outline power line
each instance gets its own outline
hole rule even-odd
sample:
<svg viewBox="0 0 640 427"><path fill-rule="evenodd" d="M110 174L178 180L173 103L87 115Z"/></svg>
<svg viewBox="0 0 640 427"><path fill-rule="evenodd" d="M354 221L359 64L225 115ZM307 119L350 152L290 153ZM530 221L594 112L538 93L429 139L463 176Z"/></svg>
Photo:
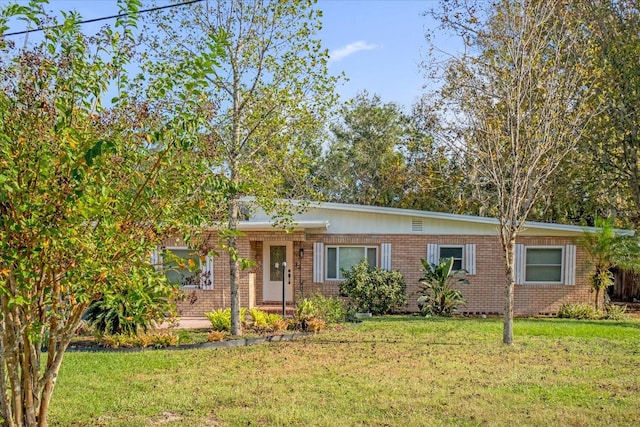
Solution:
<svg viewBox="0 0 640 427"><path fill-rule="evenodd" d="M115 19L123 17L151 12L175 7L188 5L204 1L205 0L191 0L180 3L161 6L143 10L133 13L126 13L91 19L87 20L79 21L78 24L83 24ZM2 34L1 36L5 37L24 34L42 31L54 28L58 28L62 26L62 24L53 26L38 28L30 30L26 30L15 32Z"/></svg>

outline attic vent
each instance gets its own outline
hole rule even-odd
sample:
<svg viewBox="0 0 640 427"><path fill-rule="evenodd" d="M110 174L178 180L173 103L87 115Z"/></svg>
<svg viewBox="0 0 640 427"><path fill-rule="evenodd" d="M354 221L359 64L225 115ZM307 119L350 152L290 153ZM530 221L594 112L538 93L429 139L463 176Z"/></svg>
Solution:
<svg viewBox="0 0 640 427"><path fill-rule="evenodd" d="M412 219L412 231L417 232L422 231L423 229L423 223L421 219Z"/></svg>

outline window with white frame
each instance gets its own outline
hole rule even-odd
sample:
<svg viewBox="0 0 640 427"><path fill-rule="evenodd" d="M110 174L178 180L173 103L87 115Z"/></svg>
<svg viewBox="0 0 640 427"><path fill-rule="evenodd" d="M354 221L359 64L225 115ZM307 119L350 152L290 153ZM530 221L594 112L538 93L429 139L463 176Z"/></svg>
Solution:
<svg viewBox="0 0 640 427"><path fill-rule="evenodd" d="M563 247L543 247L527 246L525 249L525 283L563 283Z"/></svg>
<svg viewBox="0 0 640 427"><path fill-rule="evenodd" d="M439 245L439 255L438 259L440 260L452 258L454 259L453 268L454 271L458 271L464 269L464 262L463 264L464 256L464 246L460 245Z"/></svg>
<svg viewBox="0 0 640 427"><path fill-rule="evenodd" d="M377 267L377 247L359 246L327 246L326 251L326 275L327 279L339 280L343 279L342 270L347 271L363 260L366 260L371 267Z"/></svg>
<svg viewBox="0 0 640 427"><path fill-rule="evenodd" d="M169 282L177 284L183 288L190 289L213 289L213 264L212 257L208 256L201 256L197 250L186 248L167 248L163 255L163 266L165 274Z"/></svg>
<svg viewBox="0 0 640 427"><path fill-rule="evenodd" d="M442 259L453 258L454 260L453 270L465 270L467 275L476 275L476 244L472 243L467 243L463 245L457 244L445 244L441 245L436 243L427 243L426 254L426 261L431 264L438 265Z"/></svg>

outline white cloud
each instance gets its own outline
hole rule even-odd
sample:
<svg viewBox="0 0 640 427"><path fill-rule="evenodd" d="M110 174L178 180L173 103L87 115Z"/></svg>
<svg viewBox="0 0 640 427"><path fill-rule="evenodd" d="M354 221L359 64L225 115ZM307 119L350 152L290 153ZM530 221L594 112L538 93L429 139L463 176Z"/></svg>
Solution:
<svg viewBox="0 0 640 427"><path fill-rule="evenodd" d="M379 46L375 44L368 43L364 41L356 41L338 49L332 50L330 53L330 61L333 62L341 60L356 53L360 51L367 50L372 50L378 48Z"/></svg>

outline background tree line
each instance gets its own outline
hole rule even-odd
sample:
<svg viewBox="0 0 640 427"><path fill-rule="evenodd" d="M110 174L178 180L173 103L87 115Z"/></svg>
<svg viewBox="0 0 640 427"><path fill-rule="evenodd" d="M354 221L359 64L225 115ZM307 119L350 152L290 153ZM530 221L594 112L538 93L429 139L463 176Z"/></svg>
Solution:
<svg viewBox="0 0 640 427"><path fill-rule="evenodd" d="M594 226L597 217L614 217L616 225L635 227L639 222L640 202L637 115L639 75L637 64L640 47L639 7L634 1L563 2L562 8L555 2L506 1L488 4L468 1L444 2L430 12L440 20L442 26L431 31L456 31L466 27L466 32L457 33L470 49L481 53L507 51L507 28L496 28L492 34L486 34L476 27L511 11L512 4L529 10L539 4L562 11L565 18L581 28L569 36L580 41L581 56L564 62L566 70L580 66L582 79L592 90L574 99L591 112L589 119L581 123L582 134L564 155L552 172L552 184L546 185L532 205L528 216L530 220ZM315 189L330 201L401 207L485 216L497 214L494 182L483 179L477 172L477 157L470 156L468 150L460 149L465 143L464 137L446 124L445 105L460 92L441 90L429 93L412 107L383 102L376 94L361 93L340 108L336 121L330 127L328 142L324 142L322 155L316 165ZM428 79L436 79L451 89L462 86L466 76L452 66L458 58L444 60L433 55L422 64ZM548 20L538 23L547 30L553 23ZM544 83L539 74L532 76L538 85ZM479 74L475 77L480 81L491 76ZM543 56L537 65L544 68ZM561 119L550 117L549 122Z"/></svg>

